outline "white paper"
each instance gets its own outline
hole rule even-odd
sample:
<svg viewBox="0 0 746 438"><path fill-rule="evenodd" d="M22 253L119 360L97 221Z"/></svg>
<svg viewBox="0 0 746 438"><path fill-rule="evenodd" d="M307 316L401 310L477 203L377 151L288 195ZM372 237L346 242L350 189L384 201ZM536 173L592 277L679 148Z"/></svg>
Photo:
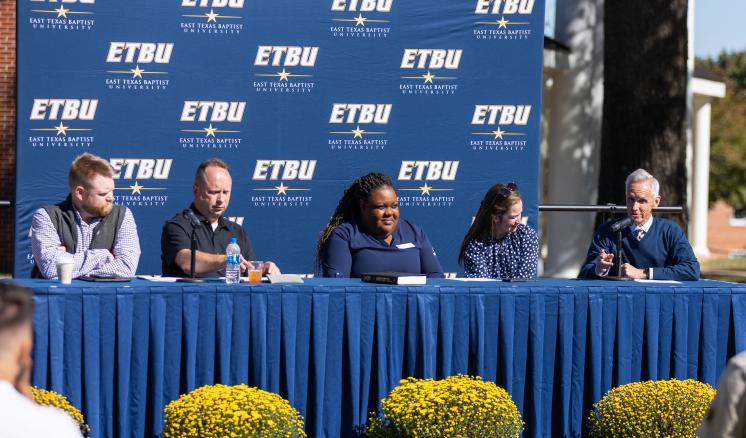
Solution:
<svg viewBox="0 0 746 438"><path fill-rule="evenodd" d="M176 282L178 278L179 277L167 277L152 275L137 275L137 278L140 279L157 282Z"/></svg>
<svg viewBox="0 0 746 438"><path fill-rule="evenodd" d="M447 280L461 281L470 282L497 282L502 281L501 279L483 278L447 278Z"/></svg>
<svg viewBox="0 0 746 438"><path fill-rule="evenodd" d="M416 246L412 243L406 243L402 244L397 244L396 247L400 249L406 249L413 248Z"/></svg>
<svg viewBox="0 0 746 438"><path fill-rule="evenodd" d="M681 282L680 281L672 280L665 280L645 279L634 279L634 281L643 283L660 284L681 284Z"/></svg>

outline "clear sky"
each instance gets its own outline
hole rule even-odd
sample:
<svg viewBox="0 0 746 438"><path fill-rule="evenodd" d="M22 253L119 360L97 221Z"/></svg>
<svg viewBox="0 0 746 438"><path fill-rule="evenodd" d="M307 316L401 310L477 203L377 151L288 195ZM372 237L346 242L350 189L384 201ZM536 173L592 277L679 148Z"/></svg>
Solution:
<svg viewBox="0 0 746 438"><path fill-rule="evenodd" d="M746 0L690 0L695 2L694 52L697 57L715 57L722 51L739 51L746 50Z"/></svg>
<svg viewBox="0 0 746 438"><path fill-rule="evenodd" d="M746 0L688 0L694 1L695 9L694 49L696 57L715 57L722 51L739 51L746 50ZM548 36L554 36L554 17L557 0L546 0L546 9L545 32Z"/></svg>

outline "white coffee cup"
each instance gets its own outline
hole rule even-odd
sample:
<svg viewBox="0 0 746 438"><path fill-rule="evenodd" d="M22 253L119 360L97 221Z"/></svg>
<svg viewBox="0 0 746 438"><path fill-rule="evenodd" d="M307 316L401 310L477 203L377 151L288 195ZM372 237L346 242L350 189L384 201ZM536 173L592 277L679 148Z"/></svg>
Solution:
<svg viewBox="0 0 746 438"><path fill-rule="evenodd" d="M73 254L62 252L57 255L56 264L57 274L59 281L63 284L71 284L74 265L75 262Z"/></svg>

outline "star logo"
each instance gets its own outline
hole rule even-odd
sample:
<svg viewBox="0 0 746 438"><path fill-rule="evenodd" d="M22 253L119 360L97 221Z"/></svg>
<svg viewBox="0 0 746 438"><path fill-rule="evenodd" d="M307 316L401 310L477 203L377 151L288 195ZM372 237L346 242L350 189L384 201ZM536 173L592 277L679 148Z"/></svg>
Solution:
<svg viewBox="0 0 746 438"><path fill-rule="evenodd" d="M115 187L115 190L126 190L131 191L131 195L136 195L134 194L142 195L142 191L153 190L167 190L164 188L160 188L146 187L139 184L137 179L134 184L127 187Z"/></svg>
<svg viewBox="0 0 746 438"><path fill-rule="evenodd" d="M93 12L82 12L74 11L67 9L63 6L58 7L60 8L49 10L32 10L32 12L48 13L57 14L57 18L69 18L67 14L78 14L93 15Z"/></svg>
<svg viewBox="0 0 746 438"><path fill-rule="evenodd" d="M356 23L355 27L360 26L365 26L365 22L368 20L362 16L362 13L359 13L358 17L355 17L354 20Z"/></svg>
<svg viewBox="0 0 746 438"><path fill-rule="evenodd" d="M224 130L213 127L210 122L209 126L201 129L185 129L180 131L182 132L205 133L205 137L216 137L215 133L237 133L241 131L235 130Z"/></svg>
<svg viewBox="0 0 746 438"><path fill-rule="evenodd" d="M196 18L206 18L208 23L213 22L217 23L217 19L240 19L240 16L234 16L224 15L214 12L214 9L211 9L209 13L200 14L198 15L190 14L186 14L182 15L183 17Z"/></svg>
<svg viewBox="0 0 746 438"><path fill-rule="evenodd" d="M354 135L353 134L353 138L362 138L362 134L366 131L359 128L359 125L357 125L355 130L352 131Z"/></svg>
<svg viewBox="0 0 746 438"><path fill-rule="evenodd" d="M57 18L63 17L68 19L67 14L69 12L71 11L69 9L65 9L64 6L61 6L53 11L57 12Z"/></svg>
<svg viewBox="0 0 746 438"><path fill-rule="evenodd" d="M528 22L517 22L508 20L507 21L503 15L500 20L491 21L487 22L477 22L477 24L497 25L499 30L500 29L507 29L508 24L509 25L518 25L531 24Z"/></svg>
<svg viewBox="0 0 746 438"><path fill-rule="evenodd" d="M294 74L290 72L283 68L282 72L270 73L258 73L254 76L267 77L278 77L280 81L284 81L289 82L288 78L293 77L312 77L312 75L306 74Z"/></svg>
<svg viewBox="0 0 746 438"><path fill-rule="evenodd" d="M505 134L505 131L502 131L499 127L494 131L491 132L494 133L495 139L501 139L503 138L503 134Z"/></svg>
<svg viewBox="0 0 746 438"><path fill-rule="evenodd" d="M473 132L472 135L487 135L494 136L494 139L504 139L504 136L524 136L524 133L516 132L508 132L503 130L498 126L495 131L483 132Z"/></svg>
<svg viewBox="0 0 746 438"><path fill-rule="evenodd" d="M212 21L212 22L216 22L216 18L220 16L220 14L216 13L215 14L212 8L210 11L210 12L205 14L208 23Z"/></svg>
<svg viewBox="0 0 746 438"><path fill-rule="evenodd" d="M353 139L358 138L362 139L364 134L367 135L380 135L385 134L385 132L379 131L367 131L361 128L357 124L356 128L349 131L333 131L329 133L334 134L353 134Z"/></svg>
<svg viewBox="0 0 746 438"><path fill-rule="evenodd" d="M155 71L146 71L145 69L141 69L138 64L136 67L128 70L119 70L107 71L108 73L132 75L132 78L143 78L142 74L158 75L167 74L167 72Z"/></svg>
<svg viewBox="0 0 746 438"><path fill-rule="evenodd" d="M54 131L57 133L54 135L67 135L67 131L90 131L93 129L87 128L72 128L63 124L61 121L60 124L52 128L34 128L30 130L35 131Z"/></svg>
<svg viewBox="0 0 746 438"><path fill-rule="evenodd" d="M354 22L356 27L361 26L365 27L367 23L387 23L390 21L388 20L374 19L370 19L362 16L361 12L358 16L348 19L333 19L333 21L346 22L350 22L350 23Z"/></svg>
<svg viewBox="0 0 746 438"><path fill-rule="evenodd" d="M417 76L402 76L401 79L422 79L424 84L428 83L433 84L433 80L453 80L458 79L455 77L439 76L432 74L428 69L427 73Z"/></svg>
<svg viewBox="0 0 746 438"><path fill-rule="evenodd" d="M287 191L309 191L312 189L302 188L292 188L284 185L284 182L281 181L280 185L272 188L256 188L252 190L259 191L276 191L278 196L281 195L287 195Z"/></svg>
<svg viewBox="0 0 746 438"><path fill-rule="evenodd" d="M141 194L141 190L143 187L144 186L140 186L138 182L136 181L134 185L129 186L129 187L132 191L132 194Z"/></svg>
<svg viewBox="0 0 746 438"><path fill-rule="evenodd" d="M56 135L67 135L66 130L68 129L61 121L59 125L55 127L56 131Z"/></svg>
<svg viewBox="0 0 746 438"><path fill-rule="evenodd" d="M426 195L430 196L431 195L430 191L451 191L454 189L442 188L435 188L431 186L429 186L425 181L424 185L420 186L416 188L403 188L398 190L409 191L420 191L422 196Z"/></svg>
<svg viewBox="0 0 746 438"><path fill-rule="evenodd" d="M211 122L208 127L204 129L206 133L206 135L204 136L208 137L210 136L215 137L215 133L217 130L217 129L212 127Z"/></svg>
<svg viewBox="0 0 746 438"><path fill-rule="evenodd" d="M139 68L139 65L136 65L136 67L137 68L129 70L132 72L133 78L142 78L142 74L145 70Z"/></svg>

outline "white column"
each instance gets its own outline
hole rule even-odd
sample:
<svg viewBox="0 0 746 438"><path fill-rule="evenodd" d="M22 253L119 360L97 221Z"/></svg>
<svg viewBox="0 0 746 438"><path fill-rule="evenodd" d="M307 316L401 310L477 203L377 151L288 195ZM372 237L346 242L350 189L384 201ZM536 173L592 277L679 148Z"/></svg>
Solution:
<svg viewBox="0 0 746 438"><path fill-rule="evenodd" d="M597 195L603 97L603 29L604 1L594 0L570 0L557 3L556 39L571 48L569 69L556 71L551 101L549 144L546 160L546 198L542 200L542 204L595 204ZM594 214L584 213L551 212L542 214L547 250L543 274L550 276L576 276L585 257L588 245L594 231Z"/></svg>
<svg viewBox="0 0 746 438"><path fill-rule="evenodd" d="M709 184L710 150L710 137L711 105L708 99L696 98L694 108L695 115L694 120L694 138L692 176L692 185L690 241L697 257L706 257L710 255L707 239L709 198L708 200Z"/></svg>

